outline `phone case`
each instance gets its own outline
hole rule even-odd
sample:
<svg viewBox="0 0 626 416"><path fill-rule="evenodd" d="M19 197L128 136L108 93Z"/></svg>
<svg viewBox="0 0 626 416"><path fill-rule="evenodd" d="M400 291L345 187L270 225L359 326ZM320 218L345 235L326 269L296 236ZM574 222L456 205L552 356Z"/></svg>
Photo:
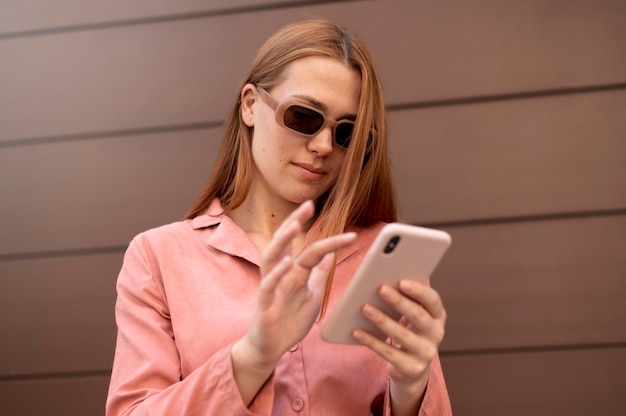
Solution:
<svg viewBox="0 0 626 416"><path fill-rule="evenodd" d="M444 231L398 223L389 223L383 227L374 241L341 298L322 327L321 335L324 340L337 343L358 344L350 335L354 328L361 328L383 340L388 337L362 315L361 308L366 303L374 305L394 319L399 319L400 315L380 298L377 291L384 282L396 287L401 279L406 277L427 281L452 242L450 235Z"/></svg>

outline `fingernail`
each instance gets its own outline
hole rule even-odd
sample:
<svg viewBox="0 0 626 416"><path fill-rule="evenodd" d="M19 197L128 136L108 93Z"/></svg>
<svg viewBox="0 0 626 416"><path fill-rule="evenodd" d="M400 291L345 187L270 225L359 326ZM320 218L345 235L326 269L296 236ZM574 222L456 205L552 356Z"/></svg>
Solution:
<svg viewBox="0 0 626 416"><path fill-rule="evenodd" d="M372 318L374 318L376 314L376 310L370 305L369 304L365 304L363 307L363 312L365 316Z"/></svg>
<svg viewBox="0 0 626 416"><path fill-rule="evenodd" d="M415 287L415 283L410 280L401 280L399 286L400 289L404 291L413 291Z"/></svg>
<svg viewBox="0 0 626 416"><path fill-rule="evenodd" d="M387 285L383 285L380 290L380 295L385 298L388 299L389 299L392 297L393 293L392 289L388 286Z"/></svg>
<svg viewBox="0 0 626 416"><path fill-rule="evenodd" d="M360 342L364 341L365 337L362 331L355 329L352 333L352 337L356 340Z"/></svg>

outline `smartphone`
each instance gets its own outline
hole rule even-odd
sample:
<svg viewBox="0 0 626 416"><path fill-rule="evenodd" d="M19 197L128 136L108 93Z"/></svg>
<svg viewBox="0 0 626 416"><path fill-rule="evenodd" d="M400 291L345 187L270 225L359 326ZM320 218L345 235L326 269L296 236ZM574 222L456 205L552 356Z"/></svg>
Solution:
<svg viewBox="0 0 626 416"><path fill-rule="evenodd" d="M354 328L361 328L384 341L388 337L361 314L362 307L366 303L373 304L395 320L400 319L400 315L379 297L378 290L384 283L397 287L400 280L407 277L423 281L427 281L451 244L451 236L444 231L398 223L388 223L381 229L337 304L322 327L321 336L324 341L348 344L360 344L350 336Z"/></svg>

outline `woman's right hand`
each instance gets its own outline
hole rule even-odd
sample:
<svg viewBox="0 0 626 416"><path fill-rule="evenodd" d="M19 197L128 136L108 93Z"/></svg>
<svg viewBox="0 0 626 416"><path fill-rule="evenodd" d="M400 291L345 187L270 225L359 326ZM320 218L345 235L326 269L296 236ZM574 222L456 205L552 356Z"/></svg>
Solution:
<svg viewBox="0 0 626 416"><path fill-rule="evenodd" d="M334 259L333 253L353 242L356 237L356 233L346 233L329 237L315 242L302 251L296 258L292 258L292 242L303 231L303 225L314 215L314 207L312 201L307 201L295 210L279 227L263 254L261 262L261 279L257 308L251 326L245 335L234 344L231 352L235 378L245 403L249 404L263 384L272 373L277 362L286 351L304 338L309 331L320 311L325 284L332 268Z"/></svg>

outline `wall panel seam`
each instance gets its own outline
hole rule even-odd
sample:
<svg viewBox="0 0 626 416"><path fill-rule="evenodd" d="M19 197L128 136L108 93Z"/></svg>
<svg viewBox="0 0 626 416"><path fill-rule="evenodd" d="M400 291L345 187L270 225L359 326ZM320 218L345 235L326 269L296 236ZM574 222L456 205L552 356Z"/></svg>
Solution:
<svg viewBox="0 0 626 416"><path fill-rule="evenodd" d="M220 17L239 14L259 12L293 8L320 5L328 3L341 3L357 1L359 0L312 0L310 1L288 1L257 5L231 7L214 10L172 14L107 21L28 30L0 33L0 40L63 34L71 32L90 31L133 26L146 25L160 23Z"/></svg>
<svg viewBox="0 0 626 416"><path fill-rule="evenodd" d="M38 260L48 258L76 257L118 253L123 254L126 250L128 246L126 245L118 245L114 246L110 246L59 250L34 252L14 253L0 254L0 262L31 260Z"/></svg>
<svg viewBox="0 0 626 416"><path fill-rule="evenodd" d="M386 107L388 111L441 107L463 105L467 105L494 102L511 101L540 98L548 97L574 95L622 90L626 89L626 82L570 87L536 90L513 92L498 94L490 94L482 96L465 97L428 101L398 104L391 104Z"/></svg>
<svg viewBox="0 0 626 416"><path fill-rule="evenodd" d="M556 353L561 352L578 351L626 349L626 342L621 342L617 343L587 344L557 345L522 347L512 347L492 349L460 350L440 351L439 354L442 359L448 358L481 356L492 355L510 355L552 352ZM0 385L3 383L11 383L23 381L39 381L88 378L99 377L110 377L111 373L111 369L102 369L100 370L76 371L45 373L34 373L14 375L4 375L0 376Z"/></svg>
<svg viewBox="0 0 626 416"><path fill-rule="evenodd" d="M66 135L37 137L32 138L14 139L0 141L0 148L28 146L43 144L74 142L78 141L100 139L124 137L166 133L209 129L222 127L225 121L208 121L204 122L156 126L95 132L90 132Z"/></svg>
<svg viewBox="0 0 626 416"><path fill-rule="evenodd" d="M37 373L13 375L4 375L0 376L0 384L5 383L9 383L23 381L39 381L52 380L75 379L99 377L111 377L111 369L101 370L77 371L46 373Z"/></svg>
<svg viewBox="0 0 626 416"><path fill-rule="evenodd" d="M487 225L513 224L518 223L539 222L565 220L603 217L618 216L622 216L626 215L626 207L616 209L583 211L561 212L531 215L506 217L482 218L467 220L420 223L421 226L435 228L452 228L471 227Z"/></svg>
<svg viewBox="0 0 626 416"><path fill-rule="evenodd" d="M611 342L609 343L581 344L547 345L511 347L478 349L460 350L440 350L439 355L442 357L451 357L475 356L496 355L525 354L532 353L557 352L580 351L616 349L626 349L626 342Z"/></svg>
<svg viewBox="0 0 626 416"><path fill-rule="evenodd" d="M578 87L564 88L479 96L398 104L390 104L385 107L389 112L452 106L479 104L493 102L511 101L538 98L606 92L626 90L626 82ZM193 123L176 124L104 131L89 132L65 135L10 139L0 141L0 149L5 148L77 141L140 135L216 128L224 126L224 120L216 120Z"/></svg>
<svg viewBox="0 0 626 416"><path fill-rule="evenodd" d="M493 218L430 223L422 223L416 224L424 227L437 228L443 228L449 230L455 228L491 225L501 225L521 223L552 221L619 216L626 216L626 208L619 209L575 212L542 214L538 215L513 217ZM50 258L75 257L87 256L103 254L113 254L118 253L123 254L129 245L114 245L107 246L44 251L8 253L0 254L0 262L35 260Z"/></svg>

